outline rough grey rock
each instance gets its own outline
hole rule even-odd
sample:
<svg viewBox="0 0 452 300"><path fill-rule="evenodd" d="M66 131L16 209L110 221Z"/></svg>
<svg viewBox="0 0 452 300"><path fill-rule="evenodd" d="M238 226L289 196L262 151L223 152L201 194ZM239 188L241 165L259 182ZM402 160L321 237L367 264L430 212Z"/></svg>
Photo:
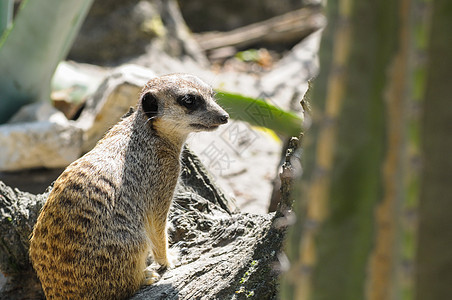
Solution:
<svg viewBox="0 0 452 300"><path fill-rule="evenodd" d="M20 191L7 186L0 180L0 225L2 234L0 236L0 270L4 276L1 281L2 285L0 289L0 299L41 299L43 297L39 282L31 266L28 256L29 238L42 206L48 196L49 190L43 194L35 195Z"/></svg>
<svg viewBox="0 0 452 300"><path fill-rule="evenodd" d="M29 104L22 107L8 122L10 124L48 121L55 123L63 124L67 124L67 120L63 113L54 108L49 102L37 102L35 103Z"/></svg>
<svg viewBox="0 0 452 300"><path fill-rule="evenodd" d="M0 143L2 147L0 154L0 171L10 171L40 167L55 168L66 166L79 157L81 153L82 137L82 130L74 126L72 122L68 121L62 113L55 110L47 103L36 103L22 108L10 121L14 123L5 124L0 126Z"/></svg>

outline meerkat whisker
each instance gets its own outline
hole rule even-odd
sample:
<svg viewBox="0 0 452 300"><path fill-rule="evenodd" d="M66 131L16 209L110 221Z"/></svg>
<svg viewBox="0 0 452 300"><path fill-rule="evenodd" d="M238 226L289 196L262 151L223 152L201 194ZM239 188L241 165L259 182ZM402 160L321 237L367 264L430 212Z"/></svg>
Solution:
<svg viewBox="0 0 452 300"><path fill-rule="evenodd" d="M148 122L156 118L155 116L153 117L148 118L144 124L144 126L146 126Z"/></svg>

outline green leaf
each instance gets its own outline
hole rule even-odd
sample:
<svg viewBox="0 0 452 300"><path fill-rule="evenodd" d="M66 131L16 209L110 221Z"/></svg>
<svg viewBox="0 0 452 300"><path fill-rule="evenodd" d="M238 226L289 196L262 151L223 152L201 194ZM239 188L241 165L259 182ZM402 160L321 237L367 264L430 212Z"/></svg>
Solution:
<svg viewBox="0 0 452 300"><path fill-rule="evenodd" d="M59 62L66 56L83 20L91 5L92 0L34 0L25 2L15 20L12 29L7 32L7 37L3 36L0 52L0 108L0 123L7 121L22 105L36 101L48 100L50 93L50 84L52 76Z"/></svg>
<svg viewBox="0 0 452 300"><path fill-rule="evenodd" d="M12 0L0 0L0 41L3 34L5 30L7 30L11 25L13 14L13 9L14 1Z"/></svg>
<svg viewBox="0 0 452 300"><path fill-rule="evenodd" d="M302 129L302 118L294 113L283 110L273 105L262 99L247 97L242 95L223 92L217 92L217 101L229 114L231 118L248 122L250 125L265 127L272 130L281 135L286 136L298 136Z"/></svg>
<svg viewBox="0 0 452 300"><path fill-rule="evenodd" d="M254 61L254 62L259 60L259 51L255 49L248 49L250 50L241 51L237 53L236 53L235 57L242 61L246 62L250 62Z"/></svg>

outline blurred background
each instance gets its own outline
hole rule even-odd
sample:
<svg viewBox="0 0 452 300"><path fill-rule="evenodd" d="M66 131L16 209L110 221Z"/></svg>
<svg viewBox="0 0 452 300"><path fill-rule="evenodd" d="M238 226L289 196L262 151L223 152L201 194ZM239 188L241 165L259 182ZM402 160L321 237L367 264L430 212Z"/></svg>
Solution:
<svg viewBox="0 0 452 300"><path fill-rule="evenodd" d="M176 72L195 73L219 91L218 101L231 114L232 122L214 133L192 135L187 142L228 196L235 201L242 212L265 214L275 210L280 198L280 171L290 136L300 136L301 146L296 155L301 159L301 167L294 169L293 209L286 212L292 224L288 233L285 249L290 265L282 277L280 299L452 299L452 107L450 103L452 52L452 2L447 0L319 1L284 0L216 1L62 0L0 1L0 181L30 193L42 193L58 176L67 165L91 149L102 135L135 103L142 85L153 76Z"/></svg>

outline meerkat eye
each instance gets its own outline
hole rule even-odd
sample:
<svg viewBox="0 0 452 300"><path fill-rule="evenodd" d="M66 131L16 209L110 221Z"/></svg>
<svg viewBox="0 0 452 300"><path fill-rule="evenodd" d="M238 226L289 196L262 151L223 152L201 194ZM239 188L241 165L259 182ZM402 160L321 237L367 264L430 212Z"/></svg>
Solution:
<svg viewBox="0 0 452 300"><path fill-rule="evenodd" d="M200 106L201 102L201 100L199 96L190 94L187 94L182 96L177 99L178 103L183 106L190 110L194 110L196 109Z"/></svg>
<svg viewBox="0 0 452 300"><path fill-rule="evenodd" d="M192 105L195 101L194 96L192 95L185 95L183 98L183 100L184 104L188 105Z"/></svg>

